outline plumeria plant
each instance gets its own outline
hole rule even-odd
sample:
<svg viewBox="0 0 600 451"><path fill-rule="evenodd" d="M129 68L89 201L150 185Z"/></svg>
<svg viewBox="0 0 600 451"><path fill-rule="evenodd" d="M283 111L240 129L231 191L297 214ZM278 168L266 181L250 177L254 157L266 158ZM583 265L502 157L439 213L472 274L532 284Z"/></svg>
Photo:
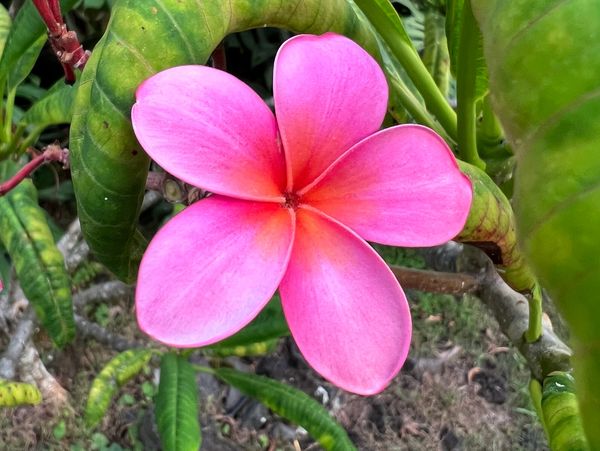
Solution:
<svg viewBox="0 0 600 451"><path fill-rule="evenodd" d="M196 373L207 373L259 400L281 416L304 427L325 449L355 449L347 434L314 399L285 383L234 369L226 357L267 353L288 333L311 369L334 386L366 397L384 391L406 362L411 343L410 303L401 286L451 294L474 293L489 306L504 333L525 358L531 372L530 394L552 450L600 449L599 339L597 328L600 255L597 139L599 126L600 9L594 0L429 0L406 2L425 19L424 33L414 22L401 20L390 0L210 0L110 1L110 17L98 42L86 51L64 16L76 1L28 0L0 10L0 94L4 101L0 134L0 241L9 256L1 262L0 309L20 302L33 307L20 318L0 312L0 323L14 334L0 360L0 405L34 404L57 395L33 377L20 377L39 386L17 382L36 319L59 348L72 342L76 329L121 350L93 380L84 416L90 428L101 422L118 388L141 372L160 366L158 392L154 398L156 423L164 450L189 450L202 446ZM271 25L294 33L278 48L272 68L271 91L262 96L227 71L222 40L229 34ZM69 168L79 218L56 243L30 174L51 161ZM83 303L127 291L134 284L134 312L143 340L132 344L81 317ZM443 261L428 271L387 265L373 245L432 248L465 271L456 274ZM47 39L65 78L23 106L17 99L28 91L28 77ZM149 232L139 228L140 211L151 204L149 193L180 202L177 212ZM89 250L103 266L93 270L112 280L92 294L76 293L75 272ZM561 341L541 314L544 291L570 325L570 347ZM69 140L44 146L46 128L70 123Z"/></svg>

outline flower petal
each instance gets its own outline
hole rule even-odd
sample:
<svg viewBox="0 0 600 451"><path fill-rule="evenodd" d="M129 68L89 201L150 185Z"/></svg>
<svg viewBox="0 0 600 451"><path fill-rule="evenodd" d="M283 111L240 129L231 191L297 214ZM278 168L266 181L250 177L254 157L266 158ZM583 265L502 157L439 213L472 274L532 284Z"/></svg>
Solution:
<svg viewBox="0 0 600 451"><path fill-rule="evenodd" d="M241 81L225 72L205 66L181 66L165 70L151 77L141 84L136 93L136 101L132 110L132 122L137 139L150 157L167 171L186 182L209 191L234 197L253 200L264 200L275 197L279 198L285 185L284 157L277 144L277 126L273 114L259 96Z"/></svg>
<svg viewBox="0 0 600 451"><path fill-rule="evenodd" d="M309 364L324 377L347 391L367 395L381 392L399 371L407 356L411 337L411 319L407 301L398 283L389 269L375 251L351 231L316 211L300 207L297 211L297 226L294 246L287 271L280 285L280 291L284 312L294 339Z"/></svg>
<svg viewBox="0 0 600 451"><path fill-rule="evenodd" d="M381 131L365 139L350 150L328 169L302 197L303 201L333 217L352 229L366 240L396 246L430 246L443 243L454 237L462 230L468 215L472 199L472 187L469 179L459 171L455 158L442 138L426 127L415 125L401 125Z"/></svg>
<svg viewBox="0 0 600 451"><path fill-rule="evenodd" d="M143 258L140 268L136 293L136 309L139 326L146 333L155 339L171 346L190 347L207 345L218 341L238 331L255 317L274 294L287 266L294 232L293 213L274 203L262 203L234 200L215 195L190 206L166 224L153 239Z"/></svg>
<svg viewBox="0 0 600 451"><path fill-rule="evenodd" d="M274 71L274 100L278 124L286 157L288 190L302 188L317 177L338 157L358 141L379 129L385 115L388 93L385 76L375 60L364 50L348 38L331 33L327 33L321 36L299 35L285 42L277 54Z"/></svg>

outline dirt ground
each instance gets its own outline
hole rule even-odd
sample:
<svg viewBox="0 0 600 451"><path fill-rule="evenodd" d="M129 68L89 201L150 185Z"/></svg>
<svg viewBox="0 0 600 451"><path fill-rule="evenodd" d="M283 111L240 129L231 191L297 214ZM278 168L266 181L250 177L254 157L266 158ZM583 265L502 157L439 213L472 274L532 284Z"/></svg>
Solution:
<svg viewBox="0 0 600 451"><path fill-rule="evenodd" d="M382 394L366 398L345 393L324 381L307 366L290 338L282 339L274 354L252 359L228 358L227 362L240 370L253 371L293 385L319 400L346 429L359 450L547 450L545 439L529 400L527 391L528 375L523 360L500 333L477 299L435 295L414 292L410 294L414 324L413 347L408 361L400 374ZM92 378L115 353L92 341L77 341L63 352L52 351L42 336L37 338L48 368L70 393L73 409L59 413L51 412L43 405L0 411L0 450L34 449L39 450L159 450L159 441L154 424L152 398L156 391L158 376L157 364L127 384L116 398L101 426L91 431L83 427L82 414ZM208 374L198 374L204 450L320 450L302 428L285 422L259 403L222 384ZM96 318L107 314L109 326L133 337L136 333L129 300L122 304L105 307L89 314ZM191 357L197 363L206 363L203 356Z"/></svg>

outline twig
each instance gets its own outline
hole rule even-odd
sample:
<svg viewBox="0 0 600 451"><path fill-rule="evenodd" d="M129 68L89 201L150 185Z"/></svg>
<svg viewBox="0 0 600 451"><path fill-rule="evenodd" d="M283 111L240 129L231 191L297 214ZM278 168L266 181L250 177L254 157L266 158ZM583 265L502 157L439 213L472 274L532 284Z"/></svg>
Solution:
<svg viewBox="0 0 600 451"><path fill-rule="evenodd" d="M159 192L153 191L149 191L145 193L141 208L142 213L143 212L152 207L162 200L162 196Z"/></svg>
<svg viewBox="0 0 600 451"><path fill-rule="evenodd" d="M536 342L530 343L525 340L525 333L528 328L528 319L529 315L528 300L521 294L514 291L501 279L492 263L486 255L476 248L451 242L443 246L425 251L428 262L433 268L443 271L451 271L455 270L471 274L479 280L478 288L475 293L488 308L499 324L501 330L519 350L526 360L534 378L541 380L553 371L567 371L571 369L570 359L572 352L568 346L555 334L549 324L544 324L542 335Z"/></svg>
<svg viewBox="0 0 600 451"><path fill-rule="evenodd" d="M37 350L33 344L29 340L19 361L21 379L25 382L35 384L39 389L46 404L50 404L57 408L60 407L70 406L68 393L48 371L40 358Z"/></svg>
<svg viewBox="0 0 600 451"><path fill-rule="evenodd" d="M122 282L118 281L109 281L91 287L74 295L73 300L74 306L79 308L90 303L107 302L112 302L118 299L131 296L133 292L133 287Z"/></svg>
<svg viewBox="0 0 600 451"><path fill-rule="evenodd" d="M166 174L163 172L149 171L147 176L146 185L146 189L161 192L163 189L163 183L165 179Z"/></svg>
<svg viewBox="0 0 600 451"><path fill-rule="evenodd" d="M66 167L68 164L68 149L64 149L57 145L51 145L46 147L42 153L34 158L20 169L14 176L0 185L0 196L4 195L14 188L41 165L54 161L60 162Z"/></svg>
<svg viewBox="0 0 600 451"><path fill-rule="evenodd" d="M81 238L81 225L78 218L70 224L65 233L59 240L57 243L57 247L62 254L66 258L77 244Z"/></svg>
<svg viewBox="0 0 600 451"><path fill-rule="evenodd" d="M452 273L408 268L395 265L390 265L391 270L404 288L428 292L441 293L457 295L472 293L479 289L479 282L477 278L469 274Z"/></svg>
<svg viewBox="0 0 600 451"><path fill-rule="evenodd" d="M148 346L146 344L138 341L131 341L124 337L118 334L109 332L101 326L86 319L81 316L76 314L75 319L77 330L84 336L93 338L99 342L106 345L115 350L121 352L129 349L145 347Z"/></svg>
<svg viewBox="0 0 600 451"><path fill-rule="evenodd" d="M68 272L72 272L79 267L80 264L88 258L90 251L89 244L85 241L80 241L72 250L65 259L65 264Z"/></svg>
<svg viewBox="0 0 600 451"><path fill-rule="evenodd" d="M19 321L12 335L9 343L0 361L0 378L9 379L14 379L16 376L17 363L30 339L35 327L35 316L33 311L30 307Z"/></svg>
<svg viewBox="0 0 600 451"><path fill-rule="evenodd" d="M149 171L146 182L146 189L151 190L148 192L158 192L167 201L173 203L184 203L188 205L204 197L208 194L206 191L183 182L170 174L163 172Z"/></svg>
<svg viewBox="0 0 600 451"><path fill-rule="evenodd" d="M36 385L39 389L45 402L57 407L69 406L68 393L47 370L40 358L37 350L31 340L31 336L35 330L35 315L30 307L21 318L15 329L10 341L0 361L0 377L11 380L17 378L17 371L22 381Z"/></svg>

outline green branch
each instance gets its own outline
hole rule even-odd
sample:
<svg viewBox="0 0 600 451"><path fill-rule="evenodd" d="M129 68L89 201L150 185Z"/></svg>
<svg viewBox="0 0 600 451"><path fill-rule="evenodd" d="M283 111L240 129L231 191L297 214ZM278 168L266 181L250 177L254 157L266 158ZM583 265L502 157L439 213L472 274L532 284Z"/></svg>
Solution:
<svg viewBox="0 0 600 451"><path fill-rule="evenodd" d="M485 162L479 157L477 147L476 112L476 72L478 45L478 29L471 8L470 1L465 1L462 13L462 23L460 36L457 71L457 92L458 148L461 159L485 170Z"/></svg>
<svg viewBox="0 0 600 451"><path fill-rule="evenodd" d="M355 0L355 2L381 36L400 63L422 96L427 106L452 139L456 140L457 134L457 116L438 87L413 46L405 31L401 21L387 0ZM389 7L392 12L385 10Z"/></svg>

